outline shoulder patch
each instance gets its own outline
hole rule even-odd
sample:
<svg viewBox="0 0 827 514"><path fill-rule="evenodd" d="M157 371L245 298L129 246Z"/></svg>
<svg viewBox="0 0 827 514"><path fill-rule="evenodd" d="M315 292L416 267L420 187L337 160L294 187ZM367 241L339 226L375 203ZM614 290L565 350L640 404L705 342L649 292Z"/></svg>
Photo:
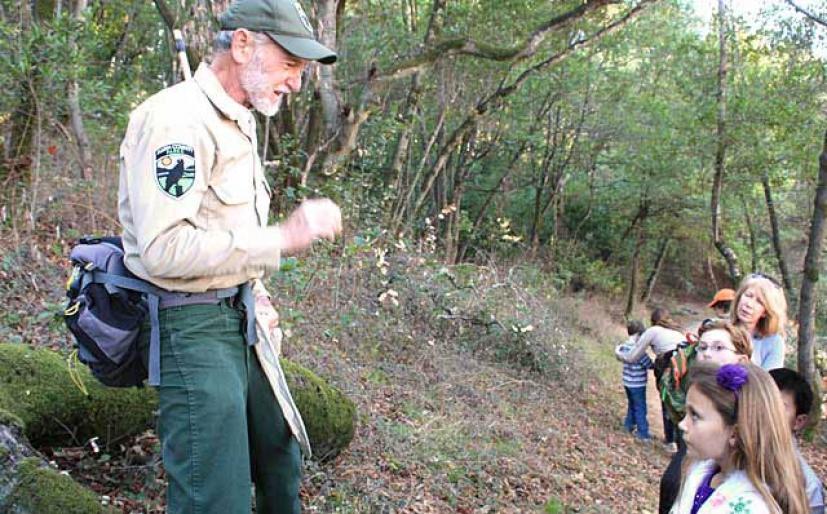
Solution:
<svg viewBox="0 0 827 514"><path fill-rule="evenodd" d="M158 148L155 152L155 167L156 181L161 190L173 198L179 198L188 192L194 183L196 172L194 150L192 146L181 144L169 144Z"/></svg>

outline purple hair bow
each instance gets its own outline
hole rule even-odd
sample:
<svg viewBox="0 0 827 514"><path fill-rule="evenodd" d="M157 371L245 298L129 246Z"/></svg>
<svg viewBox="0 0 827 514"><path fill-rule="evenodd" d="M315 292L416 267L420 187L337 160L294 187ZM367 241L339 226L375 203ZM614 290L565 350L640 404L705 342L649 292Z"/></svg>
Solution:
<svg viewBox="0 0 827 514"><path fill-rule="evenodd" d="M748 374L747 370L744 366L737 364L728 364L720 367L717 373L716 378L718 385L725 389L732 391L737 397L738 393L742 386L748 382Z"/></svg>

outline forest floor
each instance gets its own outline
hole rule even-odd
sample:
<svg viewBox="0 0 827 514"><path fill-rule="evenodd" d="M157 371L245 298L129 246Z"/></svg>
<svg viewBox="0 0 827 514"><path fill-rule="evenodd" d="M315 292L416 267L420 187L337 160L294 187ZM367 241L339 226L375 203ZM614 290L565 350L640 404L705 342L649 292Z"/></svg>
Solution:
<svg viewBox="0 0 827 514"><path fill-rule="evenodd" d="M357 432L349 448L330 463L308 463L301 493L305 512L408 513L569 512L656 513L658 481L670 458L660 443L640 443L622 429L626 400L620 380L621 365L612 357L613 346L625 338L620 306L601 296L557 294L538 271L526 266L506 268L462 266L448 268L416 258L378 258L366 251L361 259L342 260L337 268L321 257L316 267L291 262L273 286L279 291L286 357L305 365L344 391L359 407ZM127 513L163 513L164 476L154 432L150 430L116 448L43 448L45 455L76 479L97 491L104 501ZM59 312L60 290L42 285L55 280L58 266L38 276L25 267L2 269L5 282L34 283L38 299L23 298L11 288L0 290L6 308L0 322L0 338L63 350L69 342L54 316L39 316L31 311ZM813 442L802 442L802 451L822 478L827 476L827 442L822 431ZM702 304L671 302L669 306L688 327L705 316ZM649 417L654 436L663 433L654 386L649 389Z"/></svg>

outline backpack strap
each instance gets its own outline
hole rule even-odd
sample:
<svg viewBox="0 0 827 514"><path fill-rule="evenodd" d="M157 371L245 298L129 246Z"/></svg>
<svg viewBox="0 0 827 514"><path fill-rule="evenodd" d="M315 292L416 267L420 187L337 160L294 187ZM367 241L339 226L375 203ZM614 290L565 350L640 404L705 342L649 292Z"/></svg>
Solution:
<svg viewBox="0 0 827 514"><path fill-rule="evenodd" d="M255 345L258 341L258 337L256 328L255 299L253 292L252 282L247 281L240 286L239 297L245 308L246 326L246 340L248 345L251 346Z"/></svg>
<svg viewBox="0 0 827 514"><path fill-rule="evenodd" d="M104 272L97 270L91 271L90 283L97 283L105 286L109 285L130 290L157 296L161 296L165 291L143 280ZM106 289L111 292L109 288Z"/></svg>
<svg viewBox="0 0 827 514"><path fill-rule="evenodd" d="M143 280L93 270L90 274L92 283L98 283L107 286L112 286L144 293L148 302L150 321L150 338L148 372L148 382L150 386L160 386L160 335L159 310L160 298L165 292L161 289ZM111 294L111 289L107 288Z"/></svg>
<svg viewBox="0 0 827 514"><path fill-rule="evenodd" d="M148 294L147 297L149 306L150 322L150 342L148 370L148 382L150 386L160 386L160 334L159 311L160 295Z"/></svg>

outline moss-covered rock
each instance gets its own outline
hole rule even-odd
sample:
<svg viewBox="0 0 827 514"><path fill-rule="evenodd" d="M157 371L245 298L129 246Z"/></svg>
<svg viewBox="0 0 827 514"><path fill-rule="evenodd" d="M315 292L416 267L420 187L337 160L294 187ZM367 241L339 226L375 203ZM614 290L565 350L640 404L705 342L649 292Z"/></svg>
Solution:
<svg viewBox="0 0 827 514"><path fill-rule="evenodd" d="M36 446L54 446L78 444L97 436L104 444L144 430L152 421L157 405L157 396L153 388L131 389L112 388L101 385L81 363L72 371L88 393L84 393L72 378L65 358L56 352L17 344L0 344L0 421L9 424L22 424L26 436ZM284 371L297 405L305 421L314 453L319 460L329 459L338 454L351 440L354 433L355 405L339 391L305 368L286 360L282 360Z"/></svg>
<svg viewBox="0 0 827 514"><path fill-rule="evenodd" d="M105 512L96 495L74 482L68 475L62 474L49 466L30 445L22 431L22 424L10 416L5 416L0 423L0 513L13 514L87 513L94 514Z"/></svg>
<svg viewBox="0 0 827 514"><path fill-rule="evenodd" d="M355 429L356 409L355 404L340 391L333 387L304 367L282 358L281 363L294 400L304 420L315 459L322 461L332 459L342 451L352 440Z"/></svg>
<svg viewBox="0 0 827 514"><path fill-rule="evenodd" d="M121 389L109 388L99 384L83 365L77 365L75 377L82 383L88 394L84 394L72 378L65 358L56 352L44 349L35 350L25 345L13 344L0 344L0 411L4 410L23 422L26 435L35 446L55 446L82 443L96 435L104 444L144 430L151 421L157 406L157 397L153 389Z"/></svg>
<svg viewBox="0 0 827 514"><path fill-rule="evenodd" d="M111 512L102 506L95 494L81 486L69 477L43 465L38 458L28 458L19 463L16 469L16 488L5 498L0 498L0 503L3 512L10 514L93 514Z"/></svg>

